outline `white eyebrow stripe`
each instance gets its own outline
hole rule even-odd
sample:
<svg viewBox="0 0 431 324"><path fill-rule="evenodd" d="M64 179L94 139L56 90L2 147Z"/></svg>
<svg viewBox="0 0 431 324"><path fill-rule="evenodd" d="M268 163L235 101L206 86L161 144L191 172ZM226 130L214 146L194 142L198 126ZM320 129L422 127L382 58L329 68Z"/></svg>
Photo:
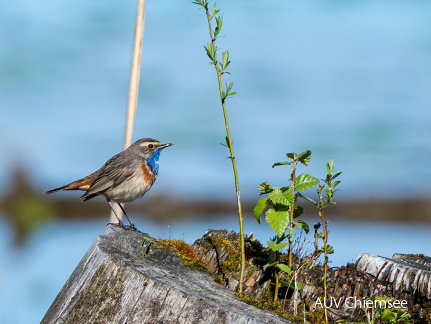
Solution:
<svg viewBox="0 0 431 324"><path fill-rule="evenodd" d="M161 143L153 142L145 142L143 143L142 143L138 146L146 146L150 144L157 145Z"/></svg>

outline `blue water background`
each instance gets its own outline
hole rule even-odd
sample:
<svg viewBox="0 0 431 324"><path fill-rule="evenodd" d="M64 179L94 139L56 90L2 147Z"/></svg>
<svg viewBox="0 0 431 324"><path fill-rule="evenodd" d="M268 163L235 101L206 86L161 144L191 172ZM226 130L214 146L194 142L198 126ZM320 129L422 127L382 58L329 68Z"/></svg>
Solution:
<svg viewBox="0 0 431 324"><path fill-rule="evenodd" d="M285 168L271 169L272 163L285 160L285 153L313 150L312 162L307 172L324 175L324 162L334 157L336 169L344 172L340 197L397 198L401 196L428 195L430 191L431 129L429 125L431 110L431 38L430 27L431 2L414 1L284 1L280 2L218 1L219 7L225 11L219 47L230 51L231 63L226 81L233 81L237 97L226 101L243 196L254 197L258 183L266 180L278 185L286 184L289 170ZM0 189L5 190L10 165L22 160L40 186L46 189L91 173L122 148L135 17L135 2L120 3L61 1L20 1L3 3L0 12L0 149ZM176 144L162 153L160 176L152 192L201 198L231 196L234 192L231 168L227 149L219 145L225 134L214 69L210 66L202 45L209 40L204 13L188 1L148 1L142 59L142 72L134 138L151 137Z"/></svg>
<svg viewBox="0 0 431 324"><path fill-rule="evenodd" d="M233 90L239 92L227 105L239 174L242 198L257 199L257 184L266 180L275 185L286 185L289 168L270 168L274 162L283 161L286 153L311 149L313 154L308 173L324 176L324 163L332 156L337 171L343 171L340 199L368 198L372 199L426 197L431 193L431 129L429 125L431 110L431 2L422 0L398 1L269 1L261 2L221 0L217 2L225 13L219 48L229 50L232 63L226 82L235 81ZM11 166L21 163L29 170L31 178L42 190L63 184L92 172L122 148L136 7L136 2L17 0L0 4L0 193L7 193ZM189 198L234 198L232 172L227 150L220 145L225 135L215 76L202 47L209 39L204 13L188 1L147 1L140 90L134 138L151 137L176 144L161 155L159 178L149 195L163 194ZM89 223L71 222L53 223L33 235L25 247L18 250L12 247L12 229L5 221L0 221L0 323L34 323L40 320L57 293L97 235L102 234L104 224L100 220ZM352 223L332 221L330 239L336 251L332 258L335 266L354 259L362 251L391 257L395 252L430 253L429 247L430 227L411 224L372 224L359 221ZM156 237L182 238L189 242L201 236L207 228L237 229L236 221L218 218L210 222L190 221L158 225L136 219L138 226ZM265 242L271 234L266 227L247 220L244 228Z"/></svg>

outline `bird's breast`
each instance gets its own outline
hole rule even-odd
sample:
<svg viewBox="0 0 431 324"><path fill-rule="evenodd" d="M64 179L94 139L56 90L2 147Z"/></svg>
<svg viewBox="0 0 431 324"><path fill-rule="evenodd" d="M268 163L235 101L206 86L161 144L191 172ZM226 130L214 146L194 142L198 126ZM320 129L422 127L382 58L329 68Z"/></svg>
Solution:
<svg viewBox="0 0 431 324"><path fill-rule="evenodd" d="M105 194L106 197L115 202L122 203L130 202L142 197L151 187L156 179L156 176L153 175L145 163L141 165L141 166L133 176L124 181L120 184L114 188L109 189Z"/></svg>
<svg viewBox="0 0 431 324"><path fill-rule="evenodd" d="M152 172L147 164L148 163L145 163L141 164L142 177L144 182L150 184L151 187L153 183L154 183L156 179L156 175Z"/></svg>

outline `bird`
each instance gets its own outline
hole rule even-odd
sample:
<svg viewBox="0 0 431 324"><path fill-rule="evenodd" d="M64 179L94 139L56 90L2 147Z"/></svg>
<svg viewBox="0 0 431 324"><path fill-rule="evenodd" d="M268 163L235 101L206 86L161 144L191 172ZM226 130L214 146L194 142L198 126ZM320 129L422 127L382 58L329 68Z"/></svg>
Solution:
<svg viewBox="0 0 431 324"><path fill-rule="evenodd" d="M45 194L50 194L64 190L81 190L86 192L78 198L86 201L100 195L104 196L110 205L119 223L112 224L131 230L137 230L135 226L127 215L121 203L128 203L142 197L153 185L157 177L159 170L159 159L161 151L165 148L173 145L173 143L164 144L152 138L142 138L135 142L126 149L109 159L101 168L89 175L60 187L46 191ZM116 203L120 207L130 224L129 226L125 226L115 211L113 203Z"/></svg>

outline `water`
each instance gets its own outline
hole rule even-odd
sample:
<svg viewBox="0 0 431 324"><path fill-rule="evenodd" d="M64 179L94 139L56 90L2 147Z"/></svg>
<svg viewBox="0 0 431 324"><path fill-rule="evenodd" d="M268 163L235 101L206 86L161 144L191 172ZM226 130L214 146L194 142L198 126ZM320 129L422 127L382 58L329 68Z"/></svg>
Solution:
<svg viewBox="0 0 431 324"><path fill-rule="evenodd" d="M0 323L6 324L35 323L39 322L68 278L95 238L104 232L102 220L91 222L63 222L53 223L34 234L28 241L24 249L16 249L12 247L7 224L0 222L0 259L4 261L0 265ZM332 266L341 266L353 261L363 252L390 257L395 253L423 253L431 256L431 247L426 243L431 234L431 226L407 226L382 223L374 224L354 222L333 221L330 225L330 243L334 246L335 254L331 255ZM237 221L233 218L225 218L221 215L210 221L191 221L159 225L135 218L137 227L159 238L180 238L190 243L202 236L208 228L237 230ZM265 242L273 235L269 227L263 224L259 226L255 221L245 220L245 233L253 232L258 240ZM400 238L405 238L400 245Z"/></svg>
<svg viewBox="0 0 431 324"><path fill-rule="evenodd" d="M306 3L294 1L252 3L243 1L218 1L225 14L220 47L229 49L232 63L227 81L235 80L234 89L240 93L227 103L243 196L253 197L259 183L266 180L281 185L287 181L288 169L271 169L272 163L284 160L286 152L313 150L312 162L308 172L323 176L325 162L332 157L338 170L344 171L341 197L391 198L429 194L431 146L430 114L431 36L429 30L430 2L417 0L408 2L398 1L310 1ZM0 186L4 191L10 165L22 161L42 188L59 185L92 172L122 148L136 3L116 3L63 1L59 3L47 0L35 2L21 0L3 4L0 13L0 146ZM147 2L140 92L134 138L151 137L176 144L162 153L160 177L153 191L190 197L228 196L233 194L233 184L228 151L217 143L224 141L223 119L217 95L215 76L202 47L208 37L204 14L188 1Z"/></svg>

